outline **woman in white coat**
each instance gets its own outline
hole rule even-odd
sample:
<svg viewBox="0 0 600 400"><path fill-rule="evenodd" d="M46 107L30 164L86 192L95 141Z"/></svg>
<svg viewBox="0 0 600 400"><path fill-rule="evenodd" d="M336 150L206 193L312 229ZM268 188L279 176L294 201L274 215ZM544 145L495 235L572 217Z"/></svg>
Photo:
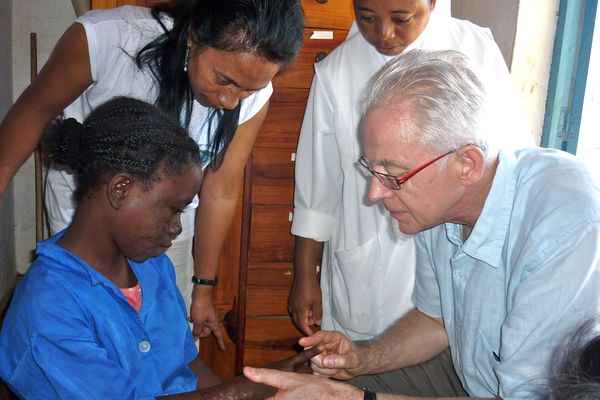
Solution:
<svg viewBox="0 0 600 400"><path fill-rule="evenodd" d="M358 30L315 67L315 72L297 149L296 168L295 206L292 233L296 236L295 279L289 300L290 311L297 326L307 335L315 324L326 330L339 330L353 340L368 339L378 334L413 307L411 300L415 259L412 238L395 234L392 221L379 205L371 204L366 197L368 180L356 164L362 152L358 136L358 129L361 92L368 79L387 61L407 50L421 48L434 50L453 49L466 53L496 106L489 120L518 116L516 91L502 55L489 30L466 21L451 18L447 13L433 12L436 0L353 0ZM533 145L532 138L521 130L498 132L499 141L516 145ZM320 278L315 272L320 264Z"/></svg>

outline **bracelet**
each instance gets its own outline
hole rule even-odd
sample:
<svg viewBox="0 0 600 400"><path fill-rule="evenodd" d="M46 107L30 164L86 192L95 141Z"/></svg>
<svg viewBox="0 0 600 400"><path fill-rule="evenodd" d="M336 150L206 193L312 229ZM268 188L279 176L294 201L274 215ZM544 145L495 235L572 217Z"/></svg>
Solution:
<svg viewBox="0 0 600 400"><path fill-rule="evenodd" d="M214 287L218 282L218 280L216 276L213 280L208 279L203 279L196 277L198 276L193 275L191 279L194 284L202 285L213 286Z"/></svg>
<svg viewBox="0 0 600 400"><path fill-rule="evenodd" d="M362 387L361 389L363 390L364 394L363 400L375 400L377 399L377 395L375 391L373 389L366 387Z"/></svg>

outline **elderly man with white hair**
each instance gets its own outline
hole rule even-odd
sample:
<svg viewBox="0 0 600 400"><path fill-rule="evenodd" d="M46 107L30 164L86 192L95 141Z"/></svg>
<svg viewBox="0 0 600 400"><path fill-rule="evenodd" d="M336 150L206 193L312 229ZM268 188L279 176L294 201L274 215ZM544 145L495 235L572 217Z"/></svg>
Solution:
<svg viewBox="0 0 600 400"><path fill-rule="evenodd" d="M324 352L312 359L313 370L323 376L352 381L353 386L320 376L305 376L260 369L245 369L245 374L251 379L280 388L275 399L404 399L416 393L395 392L392 377L401 375L403 368L421 364L450 348L453 365L468 396L483 398L532 399L547 382L551 356L564 341L567 334L600 309L600 189L585 164L563 151L539 148L512 149L495 145L493 129L503 129L503 124L488 124L485 90L461 53L450 51L428 52L414 49L385 65L373 78L367 90L361 133L364 154L359 163L373 175L368 194L370 201L382 202L402 233L416 235L417 256L415 289L412 296L415 308L380 335L368 341L352 342L339 332L322 331L299 341L304 347L317 346ZM368 375L388 373L385 382Z"/></svg>

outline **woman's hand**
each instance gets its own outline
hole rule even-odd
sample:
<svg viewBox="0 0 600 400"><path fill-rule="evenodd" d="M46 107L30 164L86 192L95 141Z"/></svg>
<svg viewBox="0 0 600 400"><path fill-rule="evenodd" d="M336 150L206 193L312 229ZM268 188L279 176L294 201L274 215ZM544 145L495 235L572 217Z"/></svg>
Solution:
<svg viewBox="0 0 600 400"><path fill-rule="evenodd" d="M212 287L204 285L194 285L192 293L192 302L190 312L190 320L193 324L193 336L200 338L208 337L211 333L215 336L218 345L221 350L225 350L225 346L223 334L222 324L215 306L213 296Z"/></svg>

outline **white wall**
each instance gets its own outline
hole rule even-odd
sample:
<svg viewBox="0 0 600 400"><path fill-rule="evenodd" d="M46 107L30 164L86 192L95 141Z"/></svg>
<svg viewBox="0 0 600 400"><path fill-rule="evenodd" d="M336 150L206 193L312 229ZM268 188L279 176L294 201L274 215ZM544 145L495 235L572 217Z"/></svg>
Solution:
<svg viewBox="0 0 600 400"><path fill-rule="evenodd" d="M520 0L515 43L512 60L511 73L514 81L521 95L521 101L528 125L527 129L534 138L535 143L540 143L543 126L548 86L548 82L560 0Z"/></svg>
<svg viewBox="0 0 600 400"><path fill-rule="evenodd" d="M512 61L512 56L515 39L515 33L517 25L517 20L519 0L453 0L451 6L453 18L466 19L480 26L490 28L494 38L500 49L509 68Z"/></svg>
<svg viewBox="0 0 600 400"><path fill-rule="evenodd" d="M75 19L73 8L70 0L8 0L12 5L12 88L13 97L15 100L30 82L30 33L34 31L37 35L38 65L40 70L60 36ZM30 264L35 244L35 198L33 162L31 158L20 170L14 180L14 201L16 257L16 266L18 271L24 272Z"/></svg>
<svg viewBox="0 0 600 400"><path fill-rule="evenodd" d="M558 12L559 0L452 0L452 16L459 18L467 19L481 26L489 27L504 56L520 96L521 105L524 110L526 128L526 132L533 137L535 143L539 144L541 139L547 94L549 73Z"/></svg>

